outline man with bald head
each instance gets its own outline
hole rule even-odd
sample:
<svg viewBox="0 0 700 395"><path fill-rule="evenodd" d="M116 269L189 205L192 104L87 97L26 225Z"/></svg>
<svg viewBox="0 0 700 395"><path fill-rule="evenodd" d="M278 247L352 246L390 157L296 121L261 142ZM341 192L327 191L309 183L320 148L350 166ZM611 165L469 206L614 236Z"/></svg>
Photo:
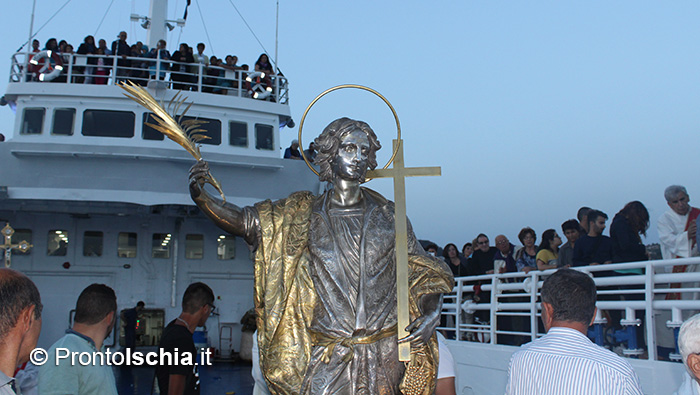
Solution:
<svg viewBox="0 0 700 395"><path fill-rule="evenodd" d="M0 268L0 395L14 395L14 374L16 367L28 361L31 352L36 346L41 328L41 316L42 306L39 292L35 285L28 277L12 269Z"/></svg>
<svg viewBox="0 0 700 395"><path fill-rule="evenodd" d="M496 250L494 257L494 273L517 272L516 259L517 249L509 240L506 236L501 234L495 237ZM528 326L527 320L523 320L523 317L517 317L502 315L497 318L497 324L499 329L506 331L528 331ZM498 336L498 344L519 345L525 341L523 336L504 334ZM502 281L509 282L513 282L514 278L502 279ZM527 301L520 298L511 298L512 301ZM513 291L502 291L505 293L509 293Z"/></svg>
<svg viewBox="0 0 700 395"><path fill-rule="evenodd" d="M505 235L499 235L495 238L495 242L497 250L494 256L494 270L500 273L509 272L517 272L516 261L515 257L516 253L515 247Z"/></svg>

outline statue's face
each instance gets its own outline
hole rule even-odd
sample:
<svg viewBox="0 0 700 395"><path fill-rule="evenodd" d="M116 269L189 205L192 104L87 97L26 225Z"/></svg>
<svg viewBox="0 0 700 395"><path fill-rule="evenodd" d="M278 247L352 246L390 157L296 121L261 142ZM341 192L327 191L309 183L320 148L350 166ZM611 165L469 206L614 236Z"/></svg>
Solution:
<svg viewBox="0 0 700 395"><path fill-rule="evenodd" d="M337 154L333 160L332 166L334 174L341 179L352 181L358 181L363 179L368 167L368 158L370 150L369 140L366 134L360 130L355 130L344 135L341 139Z"/></svg>

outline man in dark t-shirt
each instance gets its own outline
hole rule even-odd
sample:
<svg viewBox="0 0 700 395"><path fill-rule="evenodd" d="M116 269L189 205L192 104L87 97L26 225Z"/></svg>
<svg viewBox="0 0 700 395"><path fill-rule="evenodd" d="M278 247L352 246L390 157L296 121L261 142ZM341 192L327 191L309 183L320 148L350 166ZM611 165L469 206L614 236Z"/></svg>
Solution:
<svg viewBox="0 0 700 395"><path fill-rule="evenodd" d="M577 240L574 247L573 260L573 266L582 266L604 264L608 264L612 262L612 243L610 238L601 234L605 228L605 223L608 218L606 214L598 210L591 210L588 215L588 233Z"/></svg>
<svg viewBox="0 0 700 395"><path fill-rule="evenodd" d="M489 237L482 233L477 236L477 245L468 264L468 275L474 275L493 274L494 270L494 257L497 251L498 251L496 247L489 247Z"/></svg>
<svg viewBox="0 0 700 395"><path fill-rule="evenodd" d="M494 258L495 254L498 250L494 247L489 247L489 237L482 233L478 235L476 239L477 245L468 263L467 270L468 275L473 275L494 274ZM490 291L482 291L480 289L475 292L474 299L482 303L486 303L490 302ZM490 312L487 310L479 310L473 315L483 323L488 322L490 317ZM479 281L479 287L483 281Z"/></svg>
<svg viewBox="0 0 700 395"><path fill-rule="evenodd" d="M124 324L125 340L125 347L131 349L135 348L136 333L136 329L138 320L138 315L141 310L145 307L145 303L143 301L139 301L135 307L131 309L124 310L121 315L121 319Z"/></svg>
<svg viewBox="0 0 700 395"><path fill-rule="evenodd" d="M196 363L197 351L192 337L195 329L199 326L203 326L213 310L214 294L210 287L203 283L199 282L189 285L183 296L182 305L182 312L179 317L169 323L164 330L160 341L159 348L170 353L172 361L165 360L166 364L156 366L156 374L161 394L194 395L200 395L200 384L199 375ZM177 349L177 358L175 358L175 349Z"/></svg>

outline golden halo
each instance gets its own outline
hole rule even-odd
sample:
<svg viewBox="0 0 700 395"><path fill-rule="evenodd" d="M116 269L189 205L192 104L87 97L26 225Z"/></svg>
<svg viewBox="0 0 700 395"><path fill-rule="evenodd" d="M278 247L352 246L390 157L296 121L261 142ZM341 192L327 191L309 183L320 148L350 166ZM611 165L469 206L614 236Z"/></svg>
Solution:
<svg viewBox="0 0 700 395"><path fill-rule="evenodd" d="M304 153L302 141L302 130L305 119L309 111L316 102L328 93L338 90L348 88L352 88L364 90L373 93L385 102L392 112L397 126L397 140L401 140L401 130L399 120L396 111L387 99L382 95L373 89L364 86L353 84L343 84L328 89L320 94L309 104L304 112L299 125L298 138L301 156L311 171L315 173L318 177L319 173L316 169L314 169ZM399 146L397 145L394 150L391 157L383 169L387 169L389 165L393 162L397 154Z"/></svg>

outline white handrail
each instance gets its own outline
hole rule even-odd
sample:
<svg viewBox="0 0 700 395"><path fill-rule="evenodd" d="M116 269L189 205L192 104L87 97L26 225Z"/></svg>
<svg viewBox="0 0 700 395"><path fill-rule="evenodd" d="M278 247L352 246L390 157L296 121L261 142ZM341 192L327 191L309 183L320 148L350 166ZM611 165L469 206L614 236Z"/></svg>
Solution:
<svg viewBox="0 0 700 395"><path fill-rule="evenodd" d="M233 77L224 74L230 69L216 66L208 66L198 63L183 63L159 58L137 57L123 57L115 55L98 55L62 54L65 64L63 73L52 82L57 83L78 84L95 83L95 78L105 78L106 84L114 85L123 80L127 79L146 85L150 80L159 78L166 81L166 86L170 87L174 84L182 85L185 89L214 94L232 94L239 97L248 97L248 84L245 79L251 71L237 70ZM24 52L12 54L9 83L40 83L34 74L23 66L34 53ZM282 75L270 75L270 82L274 89L271 93L268 100L283 104L288 104L288 81ZM97 67L96 63L99 58L104 60L103 68L109 71L109 75L98 75L94 74ZM182 81L169 79L174 74L184 77ZM180 66L178 71L170 71L174 65ZM124 62L128 61L129 65L119 65Z"/></svg>
<svg viewBox="0 0 700 395"><path fill-rule="evenodd" d="M677 328L682 321L682 312L700 310L700 272L671 273L671 267L681 265L700 265L700 257L578 267L572 268L592 275L598 289L599 299L597 303L599 310L622 310L621 326L630 326L638 322L635 310L645 311L646 341L649 359L656 359L656 331L653 312L670 311L673 318L666 323L668 328ZM533 340L539 335L537 331L540 311L539 294L544 279L558 269L545 271L534 270L528 273L521 272L458 277L452 293L446 295L443 307L443 317L454 317L454 322L438 328L454 334L458 341L477 333L490 335L490 344L498 343L498 335L527 335ZM530 332L498 328L497 317L530 317ZM464 317L470 317L475 311L489 311L490 323L475 324L465 323ZM472 296L478 283L481 292L490 293L490 302L473 302ZM644 274L614 275L613 271L644 268ZM666 300L668 294L686 295L682 300ZM670 288L671 283L682 284L680 288ZM597 322L604 322L601 316ZM631 355L633 350L626 350Z"/></svg>

